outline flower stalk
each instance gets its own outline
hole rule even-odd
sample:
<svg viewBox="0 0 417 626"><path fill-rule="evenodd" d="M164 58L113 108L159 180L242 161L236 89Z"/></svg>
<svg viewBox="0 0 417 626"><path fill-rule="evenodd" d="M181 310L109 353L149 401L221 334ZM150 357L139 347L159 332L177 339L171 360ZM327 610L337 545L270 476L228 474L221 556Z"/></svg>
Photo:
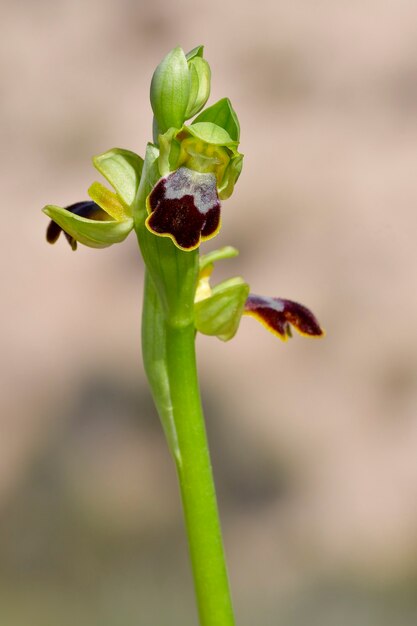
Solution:
<svg viewBox="0 0 417 626"><path fill-rule="evenodd" d="M182 325L178 322L174 325L165 319L156 289L147 273L145 281L142 323L142 352L146 371L176 467L180 488L200 621L201 626L233 626L234 620L226 568L215 489L200 397L195 354L195 330L193 324Z"/></svg>
<svg viewBox="0 0 417 626"><path fill-rule="evenodd" d="M166 324L166 352L174 421L176 428L179 455L176 460L176 464L181 493L200 620L202 626L232 626L234 621L228 581L214 484L198 383L195 354L195 330L193 325L182 327Z"/></svg>

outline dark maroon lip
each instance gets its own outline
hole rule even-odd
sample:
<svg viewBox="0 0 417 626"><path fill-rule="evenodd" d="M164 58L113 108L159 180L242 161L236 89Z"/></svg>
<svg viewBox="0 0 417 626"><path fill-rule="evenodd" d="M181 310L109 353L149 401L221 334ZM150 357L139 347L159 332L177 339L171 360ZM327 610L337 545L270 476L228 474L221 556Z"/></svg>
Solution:
<svg viewBox="0 0 417 626"><path fill-rule="evenodd" d="M181 195L181 191L177 184L181 182L181 171L187 168L181 168L175 172L160 180L156 185L149 196L148 203L151 213L147 220L147 227L156 234L170 236L179 247L188 250L195 248L199 245L201 238L209 238L218 232L220 224L220 202L217 195L214 176L210 174L199 174L195 184L187 184L184 195ZM202 199L206 202L208 197L204 211L198 206Z"/></svg>
<svg viewBox="0 0 417 626"><path fill-rule="evenodd" d="M245 312L257 318L270 330L284 339L291 335L291 325L302 335L313 337L319 337L325 334L315 316L308 308L303 305L291 300L279 298L271 298L250 294L245 305Z"/></svg>

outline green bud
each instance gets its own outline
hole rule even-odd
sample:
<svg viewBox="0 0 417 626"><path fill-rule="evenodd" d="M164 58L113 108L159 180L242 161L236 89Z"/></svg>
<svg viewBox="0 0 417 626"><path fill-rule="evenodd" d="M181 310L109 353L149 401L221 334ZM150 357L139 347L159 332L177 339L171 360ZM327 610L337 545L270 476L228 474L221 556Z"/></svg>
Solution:
<svg viewBox="0 0 417 626"><path fill-rule="evenodd" d="M190 91L190 82L189 71L186 57L183 51L179 46L170 51L158 66L153 75L151 83L150 96L151 104L157 124L160 133L165 133L170 127L181 128L186 118L186 113L188 106Z"/></svg>
<svg viewBox="0 0 417 626"><path fill-rule="evenodd" d="M180 47L173 49L156 68L151 83L151 103L154 114L154 138L172 128L180 129L185 120L189 119L201 111L208 99L210 92L211 73L209 64L203 58L203 46L198 46L185 55Z"/></svg>
<svg viewBox="0 0 417 626"><path fill-rule="evenodd" d="M241 277L237 277L222 282L214 287L211 291L211 295L195 302L194 308L196 329L203 334L216 336L223 341L227 341L233 338L238 329L244 309L245 303L249 294L249 286Z"/></svg>
<svg viewBox="0 0 417 626"><path fill-rule="evenodd" d="M210 94L210 90L211 72L209 64L204 59L199 56L195 56L190 60L188 62L190 82L190 93L186 112L185 119L189 119L198 113L203 108L207 101Z"/></svg>

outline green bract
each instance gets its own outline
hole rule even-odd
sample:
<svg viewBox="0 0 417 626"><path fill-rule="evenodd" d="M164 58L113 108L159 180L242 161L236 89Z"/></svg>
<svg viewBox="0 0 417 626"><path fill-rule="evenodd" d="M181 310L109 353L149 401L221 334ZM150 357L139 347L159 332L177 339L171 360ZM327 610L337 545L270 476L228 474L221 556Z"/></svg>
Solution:
<svg viewBox="0 0 417 626"><path fill-rule="evenodd" d="M180 46L169 52L156 69L152 77L150 95L152 109L154 114L157 128L159 133L164 133L170 128L181 128L185 120L190 118L200 111L207 101L210 93L210 84L211 74L209 65L203 58L203 46L198 46L186 55Z"/></svg>
<svg viewBox="0 0 417 626"><path fill-rule="evenodd" d="M213 105L201 112L194 121L193 124L204 122L211 122L224 129L234 141L240 142L240 127L238 118L228 98L223 98Z"/></svg>

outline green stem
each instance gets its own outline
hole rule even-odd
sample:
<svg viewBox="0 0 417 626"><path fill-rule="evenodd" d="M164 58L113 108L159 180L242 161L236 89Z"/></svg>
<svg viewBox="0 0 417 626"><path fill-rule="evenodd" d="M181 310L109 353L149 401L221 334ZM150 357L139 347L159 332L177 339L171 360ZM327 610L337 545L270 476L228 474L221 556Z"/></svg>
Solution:
<svg viewBox="0 0 417 626"><path fill-rule="evenodd" d="M201 626L234 626L234 620L228 581L214 484L198 384L195 353L195 332L194 325L176 327L166 324L166 350L168 371L179 452L177 466L197 600Z"/></svg>
<svg viewBox="0 0 417 626"><path fill-rule="evenodd" d="M147 269L145 275L142 320L142 351L144 366L151 390L154 402L161 420L169 448L175 461L179 459L179 453L173 411L166 359L166 341L164 329L164 317L158 294Z"/></svg>
<svg viewBox="0 0 417 626"><path fill-rule="evenodd" d="M159 414L176 467L180 486L195 588L201 626L234 626L234 619L226 568L215 489L200 397L196 365L194 323L180 324L166 318L158 295L152 280L147 271L145 279L144 302L142 324L142 349L145 368Z"/></svg>

